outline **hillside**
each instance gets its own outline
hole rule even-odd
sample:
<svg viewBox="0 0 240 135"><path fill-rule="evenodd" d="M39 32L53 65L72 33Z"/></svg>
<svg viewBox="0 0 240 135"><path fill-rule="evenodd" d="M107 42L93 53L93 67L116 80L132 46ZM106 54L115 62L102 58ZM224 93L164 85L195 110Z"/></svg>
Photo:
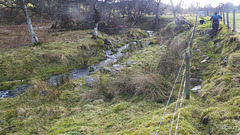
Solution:
<svg viewBox="0 0 240 135"><path fill-rule="evenodd" d="M0 57L2 66L10 65L10 67L1 71L1 86L0 90L15 89L18 85L28 83L31 87L21 95L14 98L6 98L0 99L0 134L63 134L67 135L90 134L156 134L157 129L168 98L190 38L192 30L176 30L174 22L171 22L163 28L159 30L155 30L154 35L148 35L146 31L134 28L122 35L112 36L100 33L100 38L96 40L92 39L89 31L83 30L60 32L50 36L56 36L56 40L44 43L40 46L25 46L14 49L2 51ZM178 134L240 134L240 90L240 39L238 35L230 34L225 25L221 23L220 26L221 30L216 37L212 38L205 31L209 29L209 22L201 26L198 22L191 56L191 87L201 85L201 90L197 91L191 92L190 100L183 100L180 119L179 118ZM81 68L86 68L107 59L104 51L109 49L118 54L117 49L122 47L127 44L129 48L121 51L125 56L110 64L94 72L90 72L89 77L98 78L97 84L92 87L86 87L86 77L76 79L66 78L63 77L60 84L55 87L49 85L46 81L54 75ZM178 82L169 106L166 112L159 134L169 134L172 119L174 112L180 82ZM172 133L175 133L176 117L175 118ZM203 122L205 118L208 119L207 123ZM110 47L108 39L112 42ZM145 25L138 27L147 27ZM24 80L19 82L15 80Z"/></svg>

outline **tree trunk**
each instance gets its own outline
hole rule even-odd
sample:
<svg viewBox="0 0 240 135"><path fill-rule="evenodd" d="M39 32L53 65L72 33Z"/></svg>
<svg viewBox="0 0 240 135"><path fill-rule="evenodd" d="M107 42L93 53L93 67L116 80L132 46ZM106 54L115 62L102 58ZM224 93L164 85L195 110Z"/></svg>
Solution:
<svg viewBox="0 0 240 135"><path fill-rule="evenodd" d="M157 25L159 22L159 9L161 0L156 1L158 2L157 7L156 13L155 22Z"/></svg>
<svg viewBox="0 0 240 135"><path fill-rule="evenodd" d="M39 22L42 23L43 22L42 18L42 14L40 10L39 18Z"/></svg>
<svg viewBox="0 0 240 135"><path fill-rule="evenodd" d="M97 6L98 0L95 0L95 2L93 6L94 10L94 16L95 26L93 34L94 38L97 39L98 33L98 23L100 19L99 14L97 10Z"/></svg>
<svg viewBox="0 0 240 135"><path fill-rule="evenodd" d="M28 13L26 4L25 0L22 0L23 4L23 9L27 20L27 24L28 28L31 38L33 44L39 44L39 41L37 37L34 32L32 25L31 19Z"/></svg>
<svg viewBox="0 0 240 135"><path fill-rule="evenodd" d="M177 17L175 8L173 3L172 0L170 0L171 2L172 7L172 11L174 16L175 23L177 27L177 29L180 29L181 28L181 24L178 18Z"/></svg>

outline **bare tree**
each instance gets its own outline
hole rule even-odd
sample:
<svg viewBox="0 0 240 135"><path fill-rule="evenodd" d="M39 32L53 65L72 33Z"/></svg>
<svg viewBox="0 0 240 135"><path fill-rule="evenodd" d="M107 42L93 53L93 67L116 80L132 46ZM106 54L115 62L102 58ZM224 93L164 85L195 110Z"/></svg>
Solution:
<svg viewBox="0 0 240 135"><path fill-rule="evenodd" d="M170 0L172 8L172 11L174 16L174 20L178 30L179 29L182 27L182 26L180 21L178 17L177 16L177 8L175 8L180 6L177 6L175 7L172 0ZM177 5L181 5L182 1L183 0L181 0L179 4Z"/></svg>
<svg viewBox="0 0 240 135"><path fill-rule="evenodd" d="M26 0L22 0L23 8L27 21L27 24L28 28L31 38L33 44L39 44L39 40L34 31L32 25L31 19L27 10L27 6L25 5L27 5L25 1Z"/></svg>
<svg viewBox="0 0 240 135"><path fill-rule="evenodd" d="M155 23L158 24L159 23L159 19L160 7L161 0L157 0L157 4L156 11L155 15L156 13L155 19Z"/></svg>
<svg viewBox="0 0 240 135"><path fill-rule="evenodd" d="M97 9L98 0L95 0L95 2L93 6L94 12L94 16L95 26L93 34L94 38L96 39L98 35L98 24L100 19L98 10Z"/></svg>

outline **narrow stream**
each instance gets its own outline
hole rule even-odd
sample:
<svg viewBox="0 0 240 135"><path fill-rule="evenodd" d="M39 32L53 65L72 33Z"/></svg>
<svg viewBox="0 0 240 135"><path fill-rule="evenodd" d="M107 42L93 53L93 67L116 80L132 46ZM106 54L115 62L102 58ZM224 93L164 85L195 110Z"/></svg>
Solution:
<svg viewBox="0 0 240 135"><path fill-rule="evenodd" d="M76 80L77 79L87 76L91 73L97 72L99 70L103 67L107 66L112 63L116 63L118 59L122 57L124 55L122 52L122 51L127 49L128 48L130 44L126 44L120 48L116 49L119 51L115 54L112 54L114 53L110 50L105 51L105 55L107 59L103 61L84 69L75 69L67 73L62 74L53 76L47 81L50 85L55 86L56 86L62 82L60 81L68 75L70 79ZM31 87L24 84L22 85L17 87L16 89L12 90L6 90L0 91L0 99L4 98L9 97L13 98L23 93L28 89ZM153 36L154 32L152 31L146 31L149 35L151 37ZM90 73L90 68L95 69L91 72Z"/></svg>
<svg viewBox="0 0 240 135"><path fill-rule="evenodd" d="M102 68L103 67L107 66L111 63L116 63L118 59L122 57L123 55L122 51L128 48L129 44L127 44L123 46L122 47L117 49L119 51L115 54L112 54L114 53L110 50L107 50L105 53L105 55L107 59L94 65L84 69L75 69L67 73L62 74L53 76L47 81L50 85L55 86L56 86L61 83L62 78L65 78L67 74L68 76L69 74L69 78L74 80L87 76L91 73L96 72ZM18 86L16 89L12 90L6 90L0 91L0 100L1 98L12 97L10 98L16 97L16 96L21 94L27 90L30 86L28 86L24 84L25 85ZM90 73L90 68L91 68L95 69L91 72Z"/></svg>
<svg viewBox="0 0 240 135"><path fill-rule="evenodd" d="M127 44L118 49L118 51L115 55L111 50L107 50L105 53L105 55L107 59L94 65L84 69L75 69L69 72L69 78L74 80L87 76L91 73L96 72L103 67L107 66L111 63L116 63L118 59L122 57L123 55L122 51L128 48L129 44ZM62 78L65 78L67 74L65 72L64 74L56 75L57 76L52 76L47 82L53 86L57 86L61 82ZM91 68L95 69L91 72L90 73L90 68Z"/></svg>

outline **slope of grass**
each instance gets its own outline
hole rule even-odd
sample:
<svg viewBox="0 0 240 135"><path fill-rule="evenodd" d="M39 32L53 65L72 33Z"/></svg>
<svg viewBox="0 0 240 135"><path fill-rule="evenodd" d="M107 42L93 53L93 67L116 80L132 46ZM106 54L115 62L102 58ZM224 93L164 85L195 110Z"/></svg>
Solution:
<svg viewBox="0 0 240 135"><path fill-rule="evenodd" d="M85 83L83 78L74 81L72 80L56 88L50 87L40 81L35 80L31 83L37 84L32 89L20 96L13 99L0 99L0 127L3 129L0 134L63 134L67 135L72 134L156 134L157 128L164 110L165 102L161 103L153 102L145 98L146 94L142 95L138 94L134 96L127 94L115 94L113 89L108 84L119 79L117 74L105 74L98 72L92 75L101 78L101 84L95 88L89 88L79 84ZM191 78L203 78L202 90L197 94L192 92L189 100L183 100L178 129L178 134L238 134L239 132L240 101L239 84L239 63L240 59L239 50L239 38L235 35L229 35L225 25L221 24L222 29L216 37L212 38L205 35L199 35L200 32L209 29L209 24L204 25L198 25L192 53ZM175 36L171 35L168 37L158 37L161 45L157 45L148 47L133 53L129 52L129 56L123 59L120 63L128 61L135 61L140 63L123 68L120 74L127 77L131 74L124 75L128 70L146 73L152 72L156 74L156 67L163 67L153 61L160 59L157 55L161 55L160 60L170 60L164 57L170 54L167 46L171 45L180 50L184 50L186 41L180 39L188 39L190 35L189 30ZM175 108L176 98L172 98L160 129L159 134L169 134L173 113ZM211 58L207 63L201 63L204 54ZM113 92L113 99L108 100L104 95ZM207 124L203 124L204 117L211 119ZM176 117L175 117L172 133L175 133ZM48 95L42 95L40 91L48 91ZM127 89L125 84L117 87ZM149 66L145 65L143 61L147 61ZM226 60L227 66L226 66L222 59ZM93 100L88 100L90 94ZM139 86L143 86L143 83L139 82ZM199 67L201 70L194 70ZM153 82L151 86L156 86ZM90 92L97 91L95 94ZM165 28L171 31L171 28ZM172 63L166 62L167 65ZM177 110L176 114L181 111Z"/></svg>
<svg viewBox="0 0 240 135"><path fill-rule="evenodd" d="M114 49L120 46L125 43L125 41L132 39L136 40L148 36L147 33L139 29L132 29L128 31L129 36L121 35L110 36L99 32L99 38L95 40L96 39L91 38L91 30L81 31L67 31L54 33L48 38L55 40L38 46L25 46L18 48L7 50L0 51L0 90L4 90L16 88L14 87L20 84L15 82L15 80L20 80L16 82L26 81L35 78L40 78L45 79L53 75L63 73L68 71L72 69L76 69L85 68L96 63L105 59L105 55L104 53L106 49ZM108 45L108 40L112 42L111 46ZM119 43L114 42L118 39Z"/></svg>

